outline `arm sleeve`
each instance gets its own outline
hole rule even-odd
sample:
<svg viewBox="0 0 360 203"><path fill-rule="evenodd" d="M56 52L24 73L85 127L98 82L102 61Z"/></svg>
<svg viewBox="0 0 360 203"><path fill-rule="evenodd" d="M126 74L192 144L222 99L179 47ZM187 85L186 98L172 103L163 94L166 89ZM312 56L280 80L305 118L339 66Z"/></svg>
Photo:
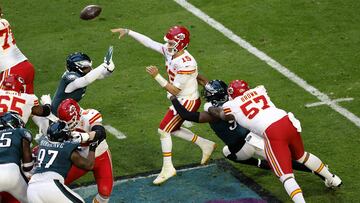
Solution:
<svg viewBox="0 0 360 203"><path fill-rule="evenodd" d="M150 38L146 36L131 30L130 29L128 35L130 36L146 47L151 49L164 55L163 48L163 44L160 43L155 41Z"/></svg>
<svg viewBox="0 0 360 203"><path fill-rule="evenodd" d="M92 70L84 76L76 79L68 84L65 89L65 93L70 93L76 90L77 89L82 88L89 85L90 84L95 81L95 80L104 78L105 76L109 74L109 72L104 68L102 64L96 68Z"/></svg>
<svg viewBox="0 0 360 203"><path fill-rule="evenodd" d="M200 112L190 112L182 105L180 103L177 98L171 98L171 101L174 107L179 114L181 118L183 118L185 120L191 121L199 123Z"/></svg>

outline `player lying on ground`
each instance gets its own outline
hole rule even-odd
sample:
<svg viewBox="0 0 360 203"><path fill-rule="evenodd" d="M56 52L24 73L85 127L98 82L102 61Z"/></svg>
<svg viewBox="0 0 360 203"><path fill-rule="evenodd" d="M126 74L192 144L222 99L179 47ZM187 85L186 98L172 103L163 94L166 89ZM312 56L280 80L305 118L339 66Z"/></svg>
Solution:
<svg viewBox="0 0 360 203"><path fill-rule="evenodd" d="M37 164L35 172L30 181L27 193L28 198L30 203L48 203L71 202L84 202L83 199L64 184L64 180L68 173L68 172L72 165L75 165L80 168L87 170L91 170L94 166L95 152L97 145L97 141L91 143L88 154L85 158L79 154L81 153L78 149L80 142L72 140L71 132L68 128L66 123L62 121L56 121L49 126L46 136L42 136L39 141L39 149L36 162Z"/></svg>
<svg viewBox="0 0 360 203"><path fill-rule="evenodd" d="M165 59L165 65L169 80L164 79L159 73L157 68L154 66L147 67L147 72L164 88L168 91L168 98L172 94L177 96L181 100L181 104L190 111L196 111L200 106L201 102L199 97L197 77L198 77L198 69L196 59L185 49L188 47L190 40L190 34L187 28L183 26L175 26L170 28L164 37L165 44L160 43L153 40L146 36L131 30L120 28L111 30L112 32L119 33L120 38L127 35L133 38L143 45L163 55ZM202 155L201 164L206 164L216 146L214 142L201 137L197 135L185 128L180 128L184 121L171 107L170 107L160 124L158 131L160 138L163 155L163 166L161 171L157 178L152 182L155 184L161 184L176 174L176 170L173 165L172 160L172 141L171 134L188 141L190 141L198 145L202 151Z"/></svg>
<svg viewBox="0 0 360 203"><path fill-rule="evenodd" d="M209 107L208 110L211 114L226 121L235 121L252 132L262 136L265 142L265 153L273 171L282 183L291 199L295 202L305 202L302 192L294 177L292 166L292 160L295 160L303 164L311 170L317 173L325 178L325 183L326 187L339 187L342 183L341 179L337 176L329 172L328 168L317 156L305 151L300 133L301 129L300 122L296 119L292 113L288 113L283 110L276 107L270 99L264 86L260 86L250 89L247 83L242 80L235 80L230 83L227 91L230 98L222 107Z"/></svg>
<svg viewBox="0 0 360 203"><path fill-rule="evenodd" d="M13 197L8 197L4 198L2 194L0 197L0 201L5 202L12 202L17 201L12 198L14 197L17 199L22 202L27 202L27 180L25 180L20 170L21 164L26 177L30 178L30 174L29 172L33 167L33 163L31 154L30 145L32 138L31 132L25 129L25 124L17 113L7 112L0 117L0 141L1 139L0 148L0 192L5 192L10 193Z"/></svg>
<svg viewBox="0 0 360 203"><path fill-rule="evenodd" d="M251 132L233 121L225 121L218 118L205 111L201 112L190 112L183 107L175 96L171 96L171 101L175 109L184 120L200 123L208 123L217 136L226 144L223 149L223 154L226 158L235 162L249 165L253 165L263 169L271 169L266 159L264 151L264 142L262 137ZM222 80L210 80L204 87L203 93L207 103L204 105L208 108L209 105L217 107L221 107L224 103L228 101L227 86ZM296 170L311 172L307 167L294 161L292 167Z"/></svg>
<svg viewBox="0 0 360 203"><path fill-rule="evenodd" d="M95 196L93 201L99 203L108 203L113 187L113 177L111 156L109 148L105 138L106 138L106 133L105 129L102 125L102 116L96 109L81 109L77 102L72 99L66 99L61 102L58 108L58 113L59 119L66 122L73 132L72 137L78 137L82 141L80 155L86 157L89 150L89 144L93 141L87 141L90 139L98 140L99 144L95 152L95 160L93 169L89 170L79 168L75 165L72 166L65 180L66 185L70 184L87 173L88 171L92 171L98 188L98 194Z"/></svg>

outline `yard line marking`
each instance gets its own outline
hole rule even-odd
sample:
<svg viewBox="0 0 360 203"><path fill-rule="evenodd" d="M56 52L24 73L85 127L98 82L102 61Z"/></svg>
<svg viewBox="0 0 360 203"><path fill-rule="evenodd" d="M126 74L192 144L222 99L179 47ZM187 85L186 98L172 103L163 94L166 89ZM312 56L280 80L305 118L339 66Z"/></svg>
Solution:
<svg viewBox="0 0 360 203"><path fill-rule="evenodd" d="M141 176L125 179L115 181L113 185L115 186L125 182L140 180L140 179L144 179L157 176L159 173L155 174L151 174L147 176ZM216 165L216 164L213 163L211 164L199 166L188 168L180 169L176 171L178 172L182 172L194 170L198 169L205 168ZM75 193L77 191L75 190L86 189L93 188L97 187L95 183L94 184L86 186L81 186L74 189Z"/></svg>
<svg viewBox="0 0 360 203"><path fill-rule="evenodd" d="M326 103L324 102L316 102L314 103L307 104L304 106L309 107L313 107L322 105L326 105ZM355 99L351 98L338 98L340 99L336 99L332 100L332 102L336 102L337 104L337 102L348 101L352 101Z"/></svg>
<svg viewBox="0 0 360 203"><path fill-rule="evenodd" d="M185 0L173 0L187 10L199 18L231 40L258 58L263 61L286 77L293 82L304 89L311 94L316 97L334 110L342 115L352 122L360 128L360 118L345 108L342 107L336 104L338 103L332 101L328 96L309 84L304 80L270 57L234 33L229 29L194 6Z"/></svg>
<svg viewBox="0 0 360 203"><path fill-rule="evenodd" d="M120 131L119 131L115 128L110 125L105 125L104 127L109 133L113 135L118 139L125 139L126 137L126 135Z"/></svg>

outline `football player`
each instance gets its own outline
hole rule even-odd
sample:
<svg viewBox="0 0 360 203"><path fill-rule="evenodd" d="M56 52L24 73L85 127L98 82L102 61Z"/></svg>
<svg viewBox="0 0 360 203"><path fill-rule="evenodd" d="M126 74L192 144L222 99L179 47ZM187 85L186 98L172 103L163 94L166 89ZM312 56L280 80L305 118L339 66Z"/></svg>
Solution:
<svg viewBox="0 0 360 203"><path fill-rule="evenodd" d="M175 109L184 120L200 123L208 123L217 136L226 144L223 148L223 155L228 159L238 163L253 165L263 169L271 169L266 159L264 151L264 142L262 137L251 132L233 121L225 121L218 118L205 111L201 112L191 112L185 109L180 103L175 96L171 96L170 99ZM210 106L221 107L224 103L228 101L227 87L226 83L220 80L212 80L205 84L203 91L203 94L207 102L204 107ZM310 170L297 162L293 162L293 168L296 170L311 172Z"/></svg>
<svg viewBox="0 0 360 203"><path fill-rule="evenodd" d="M168 98L172 94L177 96L180 100L183 106L190 111L197 111L201 103L199 96L197 79L198 71L196 60L186 49L190 41L190 34L187 28L183 26L175 26L170 28L164 36L165 44L157 42L144 35L128 29L120 28L111 30L112 32L120 34L120 38L127 35L133 38L143 45L163 55L165 59L165 64L168 75L168 81L159 74L157 67L153 66L146 67L146 70L160 85L168 91ZM176 174L176 170L173 165L172 160L172 143L171 134L183 139L197 144L202 149L202 155L201 164L206 164L216 146L214 142L201 137L197 135L185 128L180 128L184 121L174 110L173 107L170 107L162 120L158 129L160 136L161 145L163 154L163 166L161 171L157 178L152 182L155 184L161 184Z"/></svg>
<svg viewBox="0 0 360 203"><path fill-rule="evenodd" d="M68 128L66 123L62 121L56 121L49 126L46 136L42 136L39 141L39 151L37 157L35 172L30 181L27 193L28 199L30 203L47 203L70 202L84 202L83 199L64 184L64 180L67 175L70 168L73 165L86 170L90 170L94 167L95 151L97 146L97 142L93 142L90 146L86 158L82 157L77 149L79 147L80 143L71 139L72 138L70 130Z"/></svg>
<svg viewBox="0 0 360 203"><path fill-rule="evenodd" d="M92 62L90 58L86 53L77 52L69 55L66 60L66 70L62 77L58 87L54 96L52 100L52 113L57 116L57 110L60 103L67 98L71 98L79 102L85 94L86 87L93 82L98 79L102 79L110 75L114 70L115 66L111 58L109 62L105 61L95 69L92 69Z"/></svg>
<svg viewBox="0 0 360 203"><path fill-rule="evenodd" d="M0 110L0 114L2 114L9 111L18 113L23 122L26 124L30 116L30 115L43 116L49 116L51 108L49 104L44 105L40 105L37 97L33 94L29 94L25 93L25 89L24 88L25 84L24 79L20 76L15 74L11 74L6 77L3 81L0 90L0 103L1 101Z"/></svg>
<svg viewBox="0 0 360 203"><path fill-rule="evenodd" d="M0 199L3 202L16 202L13 197L22 202L27 202L27 180L24 179L20 169L21 164L26 177L30 178L30 171L33 167L33 163L31 154L30 145L32 138L31 132L24 128L25 124L17 113L11 112L7 112L0 117L0 189L1 194ZM7 196L5 199L3 191L9 193L14 197Z"/></svg>
<svg viewBox="0 0 360 203"><path fill-rule="evenodd" d="M1 7L0 8L0 85L6 77L11 74L16 74L21 76L24 80L24 92L29 94L33 94L34 92L33 84L35 72L33 65L29 62L25 55L20 51L16 44L15 38L10 25L8 21L4 19Z"/></svg>
<svg viewBox="0 0 360 203"><path fill-rule="evenodd" d="M98 194L94 197L93 202L106 203L109 201L113 186L113 177L111 156L109 148L105 138L106 134L105 128L102 125L102 116L96 109L81 109L77 102L72 99L66 99L60 103L57 114L60 120L64 120L73 132L73 137L78 137L82 142L80 154L85 157L86 157L89 150L89 139L97 139L99 144L95 152L95 162L92 170L85 170L80 168L75 165L72 166L65 180L65 184L67 185L71 183L87 173L88 171L92 171L98 188Z"/></svg>
<svg viewBox="0 0 360 203"><path fill-rule="evenodd" d="M332 188L339 187L342 183L341 179L337 176L329 171L327 166L316 156L310 153L305 151L300 133L301 129L300 121L297 120L292 113L288 113L283 110L276 107L270 99L264 86L260 86L250 89L247 83L242 80L235 80L230 83L227 91L230 98L229 102L224 103L222 107L209 107L208 111L215 116L227 121L233 120L248 129L252 132L257 134L263 136L265 143L265 154L275 175L279 178L291 199L295 202L305 202L302 192L294 177L291 160L295 160L304 165L321 176L325 179L325 185Z"/></svg>

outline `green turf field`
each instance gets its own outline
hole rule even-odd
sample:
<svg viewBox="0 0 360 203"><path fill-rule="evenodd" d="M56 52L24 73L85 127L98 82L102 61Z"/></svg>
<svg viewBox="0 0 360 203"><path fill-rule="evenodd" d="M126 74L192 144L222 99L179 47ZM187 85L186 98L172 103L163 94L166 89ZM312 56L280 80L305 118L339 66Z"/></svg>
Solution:
<svg viewBox="0 0 360 203"><path fill-rule="evenodd" d="M201 73L211 79L221 79L227 81L240 78L248 81L253 86L262 84L266 86L272 99L277 106L292 112L302 121L305 148L317 155L330 166L330 169L341 177L344 183L343 187L337 191L330 191L313 175L302 173L295 173L298 182L303 190L305 198L308 202L359 202L360 180L358 176L360 158L358 157L360 140L359 127L326 105L308 108L304 105L320 101L263 62L187 11L171 0L93 1L81 0L77 1L61 0L54 1L26 0L6 1L1 2L5 16L12 26L18 46L36 67L35 91L38 96L48 93L53 94L64 69L66 56L71 52L82 51L91 56L95 67L100 64L109 45L114 45L114 62L117 68L112 76L102 81L97 81L88 88L85 98L81 102L81 106L95 108L102 112L105 123L113 126L127 135L127 139L119 140L111 136L108 137L112 153L114 170L116 177L161 169L162 157L157 127L169 104L164 91L145 71L146 66L152 64L164 67L162 56L143 47L131 38L118 40L118 36L111 33L110 28L126 27L145 34L156 40L161 41L169 26L180 24L187 26L191 33L191 42L188 49L197 60ZM354 0L337 1L331 0L270 0L266 1L202 0L190 0L191 3L287 68L332 99L353 98L351 102L340 102L339 104L360 118L360 23L360 1ZM281 200L291 202L278 179L269 172L259 171L251 167L236 165L237 168ZM173 138L173 161L176 166L200 162L201 152L199 148L181 140ZM83 21L79 19L79 12L86 4L100 4L104 9L99 18L92 21ZM207 125L195 125L191 131L218 142L219 146L212 158L221 158L222 143L215 136ZM92 178L88 176L81 181L88 181Z"/></svg>

